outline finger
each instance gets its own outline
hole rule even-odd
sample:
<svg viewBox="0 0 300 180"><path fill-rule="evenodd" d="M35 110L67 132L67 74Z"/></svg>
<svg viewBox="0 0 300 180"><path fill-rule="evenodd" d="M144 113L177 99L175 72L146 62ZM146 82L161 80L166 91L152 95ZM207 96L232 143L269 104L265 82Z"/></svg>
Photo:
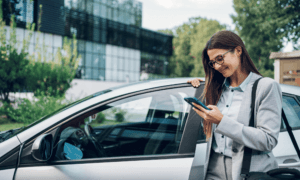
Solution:
<svg viewBox="0 0 300 180"><path fill-rule="evenodd" d="M193 82L199 84L200 84L200 83L199 79L194 79Z"/></svg>
<svg viewBox="0 0 300 180"><path fill-rule="evenodd" d="M204 119L204 116L205 114L196 108L193 107L193 110L200 116Z"/></svg>
<svg viewBox="0 0 300 180"><path fill-rule="evenodd" d="M205 81L203 80L198 78L199 81L201 82Z"/></svg>
<svg viewBox="0 0 300 180"><path fill-rule="evenodd" d="M195 87L199 87L200 83L198 79L194 79L193 81L192 79L192 85Z"/></svg>
<svg viewBox="0 0 300 180"><path fill-rule="evenodd" d="M191 83L193 87L198 87L198 84L194 83Z"/></svg>
<svg viewBox="0 0 300 180"><path fill-rule="evenodd" d="M208 113L206 112L207 110L200 105L199 105L195 103L192 104L199 109L201 111L205 113Z"/></svg>
<svg viewBox="0 0 300 180"><path fill-rule="evenodd" d="M212 105L208 105L206 106L210 109L215 109L216 106Z"/></svg>
<svg viewBox="0 0 300 180"><path fill-rule="evenodd" d="M211 105L207 105L208 108L212 110L219 107L212 105Z"/></svg>

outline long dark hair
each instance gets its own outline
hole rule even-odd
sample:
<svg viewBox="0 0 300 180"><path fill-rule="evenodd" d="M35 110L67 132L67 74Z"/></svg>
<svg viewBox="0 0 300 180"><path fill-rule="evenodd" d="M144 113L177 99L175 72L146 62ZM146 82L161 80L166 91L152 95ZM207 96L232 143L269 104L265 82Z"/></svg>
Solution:
<svg viewBox="0 0 300 180"><path fill-rule="evenodd" d="M205 86L204 91L202 95L206 101L206 105L216 105L221 95L222 91L222 85L224 81L225 77L220 73L208 65L209 59L207 52L207 50L212 49L223 49L230 50L230 49L234 50L238 46L242 47L241 62L242 71L248 73L251 71L257 74L262 75L258 71L250 57L247 51L243 42L240 37L231 31L224 30L216 33L210 38L202 52L202 59L203 65L205 72ZM206 141L211 137L212 129L212 123L204 121L204 132L206 136Z"/></svg>

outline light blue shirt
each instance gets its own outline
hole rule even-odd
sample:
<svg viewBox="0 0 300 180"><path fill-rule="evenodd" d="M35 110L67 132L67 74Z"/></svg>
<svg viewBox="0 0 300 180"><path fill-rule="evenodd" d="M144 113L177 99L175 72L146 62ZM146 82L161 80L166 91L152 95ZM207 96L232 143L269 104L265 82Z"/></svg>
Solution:
<svg viewBox="0 0 300 180"><path fill-rule="evenodd" d="M224 82L222 86L222 94L217 104L217 106L220 111L223 115L228 117L233 120L237 120L237 118L241 104L242 104L243 96L245 90L250 80L251 80L252 72L250 72L247 78L237 87L231 87L228 78L225 78ZM229 157L232 157L232 139L221 134L214 132L214 137L212 147L215 152L218 153L225 155Z"/></svg>

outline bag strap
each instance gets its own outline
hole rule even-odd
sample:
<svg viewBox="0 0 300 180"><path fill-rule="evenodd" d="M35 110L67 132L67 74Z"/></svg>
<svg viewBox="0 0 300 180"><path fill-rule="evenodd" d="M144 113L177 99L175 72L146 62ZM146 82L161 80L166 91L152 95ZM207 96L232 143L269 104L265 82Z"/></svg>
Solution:
<svg viewBox="0 0 300 180"><path fill-rule="evenodd" d="M245 146L244 149L243 163L242 164L241 175L239 175L243 178L247 178L249 173L251 161L252 151L252 149ZM254 127L254 110L256 94L257 87L258 83L261 78L258 78L254 83L252 89L252 95L251 100L252 98L251 105L251 115L249 125L250 127Z"/></svg>
<svg viewBox="0 0 300 180"><path fill-rule="evenodd" d="M249 174L250 166L251 163L252 149L245 146L244 149L244 154L242 167L241 172L241 177L243 178L247 178ZM290 126L288 122L285 114L283 108L282 109L282 117L289 135L299 158L300 160L300 151L298 145L292 132L292 128ZM258 83L261 78L258 78L253 85L252 89L252 93L251 110L251 116L249 124L250 127L254 127L254 109L255 103L256 91Z"/></svg>
<svg viewBox="0 0 300 180"><path fill-rule="evenodd" d="M285 114L283 108L282 110L282 117L284 122L286 126L286 128L290 137L294 147L296 151L299 158L300 160L300 152L299 147L292 132L292 128L290 126L288 122Z"/></svg>

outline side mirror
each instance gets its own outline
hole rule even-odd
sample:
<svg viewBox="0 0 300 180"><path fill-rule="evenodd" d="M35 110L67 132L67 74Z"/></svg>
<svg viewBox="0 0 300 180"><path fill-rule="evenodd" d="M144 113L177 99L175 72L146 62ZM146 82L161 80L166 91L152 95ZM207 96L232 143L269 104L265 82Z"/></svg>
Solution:
<svg viewBox="0 0 300 180"><path fill-rule="evenodd" d="M39 161L48 161L50 158L52 154L53 148L53 138L51 134L44 134L40 136L33 142L31 153L34 158Z"/></svg>

